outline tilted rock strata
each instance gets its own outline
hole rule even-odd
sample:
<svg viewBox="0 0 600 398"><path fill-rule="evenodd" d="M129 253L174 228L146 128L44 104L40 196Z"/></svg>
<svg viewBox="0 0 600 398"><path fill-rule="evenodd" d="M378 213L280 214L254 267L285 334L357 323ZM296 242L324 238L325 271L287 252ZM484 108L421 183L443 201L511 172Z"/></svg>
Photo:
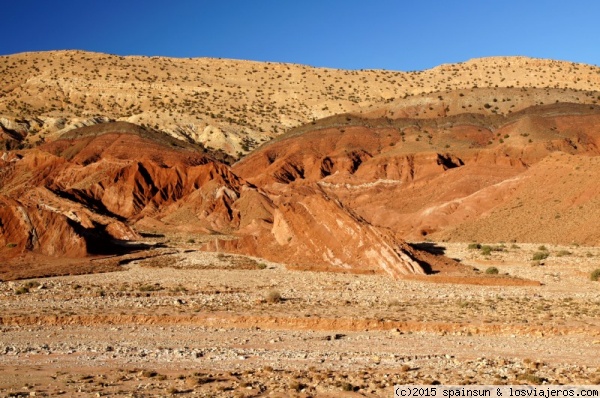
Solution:
<svg viewBox="0 0 600 398"><path fill-rule="evenodd" d="M11 158L3 161L0 172L3 207L0 216L3 244L1 254L6 257L32 252L50 256L76 257L128 251L125 242L141 238L130 226L142 228L149 225L201 233L214 232L231 235L233 239L215 243L213 250L226 250L255 255L297 265L321 264L348 269L384 270L395 277L408 273L425 273L415 254L402 249L402 240L389 231L374 227L335 200L330 198L318 185L306 186L281 194L269 194L237 176L225 165L200 153L182 149L170 149L134 134L107 133L70 139L58 140L35 149L11 153Z"/></svg>

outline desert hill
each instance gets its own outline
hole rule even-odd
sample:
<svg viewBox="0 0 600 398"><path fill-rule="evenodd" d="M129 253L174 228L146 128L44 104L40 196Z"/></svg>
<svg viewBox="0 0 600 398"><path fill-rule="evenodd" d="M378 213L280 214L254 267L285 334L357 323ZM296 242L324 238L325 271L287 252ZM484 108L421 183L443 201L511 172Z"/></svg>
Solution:
<svg viewBox="0 0 600 398"><path fill-rule="evenodd" d="M351 71L286 64L200 58L194 59L174 59L158 57L124 57L79 51L56 51L0 56L0 136L6 148L37 144L55 139L65 132L75 128L110 121L127 121L163 132L184 141L201 143L209 149L220 150L237 157L294 127L337 114L364 113L381 116L426 118L468 112L505 114L534 105L561 102L593 104L599 102L600 71L597 67L567 62L516 57L500 57L471 60L463 63L444 65L421 72L398 72L378 70Z"/></svg>
<svg viewBox="0 0 600 398"><path fill-rule="evenodd" d="M361 272L386 272L393 276L428 273L435 265L456 266L451 260L423 253L404 241L425 239L600 244L600 232L592 217L598 212L595 163L600 151L600 68L563 62L512 57L480 59L421 72L345 71L294 65L206 59L177 60L141 57L120 57L75 51L18 54L1 58L0 134L5 148L0 161L0 257L7 259L26 258L30 255L63 258L115 255L131 252L146 233L158 236L167 231L202 237L199 249L252 255L302 268L346 269Z"/></svg>
<svg viewBox="0 0 600 398"><path fill-rule="evenodd" d="M460 241L467 240L571 243L600 244L600 231L591 215L598 212L595 163L600 152L600 107L574 104L536 105L507 115L466 114L426 119L410 118L362 118L351 115L338 115L295 129L256 150L232 167L236 174L272 193L292 191L309 182L318 184L328 194L371 224L397 231L405 239L417 240L427 238Z"/></svg>
<svg viewBox="0 0 600 398"><path fill-rule="evenodd" d="M32 254L68 258L126 253L140 248L129 243L141 239L139 232L150 229L159 231L174 230L199 235L215 235L204 249L250 254L298 266L321 264L337 268L378 272L385 271L395 277L408 273L424 274L431 262L448 260L428 260L428 255L410 247L391 231L373 226L330 197L316 184L306 185L284 197L269 194L234 174L228 166L193 148L171 146L165 139L136 126L121 122L102 125L102 129L86 127L70 132L67 137L30 149L6 153L0 161L0 255L5 260Z"/></svg>

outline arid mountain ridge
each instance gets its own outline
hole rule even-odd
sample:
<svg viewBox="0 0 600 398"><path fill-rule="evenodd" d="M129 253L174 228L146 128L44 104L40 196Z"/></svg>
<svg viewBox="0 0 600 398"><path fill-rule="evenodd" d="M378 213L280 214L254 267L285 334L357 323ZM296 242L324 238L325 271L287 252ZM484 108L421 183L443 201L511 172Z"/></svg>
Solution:
<svg viewBox="0 0 600 398"><path fill-rule="evenodd" d="M336 114L373 112L394 117L428 118L467 112L507 114L533 105L560 102L593 104L599 102L600 71L598 67L568 62L518 57L496 57L471 60L463 63L444 65L421 72L396 72L380 70L352 71L288 64L201 58L187 59L131 56L125 57L79 51L54 51L0 56L0 125L6 136L30 145L54 139L70 129L113 120L145 125L183 140L200 143L207 147L237 157L293 127Z"/></svg>

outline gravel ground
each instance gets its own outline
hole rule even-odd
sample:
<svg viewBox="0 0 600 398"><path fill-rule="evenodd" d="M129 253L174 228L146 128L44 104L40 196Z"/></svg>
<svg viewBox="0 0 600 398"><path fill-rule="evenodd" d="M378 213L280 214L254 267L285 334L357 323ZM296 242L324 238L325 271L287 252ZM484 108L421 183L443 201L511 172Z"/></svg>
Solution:
<svg viewBox="0 0 600 398"><path fill-rule="evenodd" d="M0 283L0 393L9 396L79 395L146 396L390 396L394 383L493 384L587 384L600 382L600 285L588 277L597 266L600 248L548 247L549 257L538 263L531 260L539 245L508 245L488 256L463 244L441 244L447 255L483 271L492 266L509 275L543 282L541 286L482 286L407 280L395 281L384 275L290 271L284 266L259 259L181 249L173 253L128 263L120 272Z"/></svg>

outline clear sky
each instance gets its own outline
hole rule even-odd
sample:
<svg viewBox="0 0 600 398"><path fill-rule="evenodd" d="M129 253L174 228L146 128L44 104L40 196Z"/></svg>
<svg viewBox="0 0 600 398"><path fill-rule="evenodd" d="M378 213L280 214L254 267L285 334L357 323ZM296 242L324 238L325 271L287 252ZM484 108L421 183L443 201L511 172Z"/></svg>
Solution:
<svg viewBox="0 0 600 398"><path fill-rule="evenodd" d="M600 1L594 0L362 0L144 0L8 0L3 2L0 47L1 55L28 51L77 49L123 55L156 55L176 57L217 57L295 63L349 69L374 68L406 71L426 69L444 63L460 62L471 58L499 55L521 55L572 61L600 65Z"/></svg>

